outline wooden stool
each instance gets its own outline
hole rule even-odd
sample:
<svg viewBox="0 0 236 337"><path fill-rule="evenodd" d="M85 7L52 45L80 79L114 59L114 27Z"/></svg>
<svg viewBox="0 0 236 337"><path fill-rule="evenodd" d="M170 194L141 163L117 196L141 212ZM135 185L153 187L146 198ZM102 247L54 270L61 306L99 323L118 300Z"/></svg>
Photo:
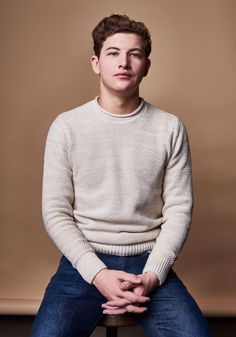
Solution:
<svg viewBox="0 0 236 337"><path fill-rule="evenodd" d="M123 314L121 315L104 315L100 322L99 323L100 326L102 326L106 327L106 337L117 337L117 332L119 327L125 327L135 325L139 324L138 323L136 316L133 314Z"/></svg>

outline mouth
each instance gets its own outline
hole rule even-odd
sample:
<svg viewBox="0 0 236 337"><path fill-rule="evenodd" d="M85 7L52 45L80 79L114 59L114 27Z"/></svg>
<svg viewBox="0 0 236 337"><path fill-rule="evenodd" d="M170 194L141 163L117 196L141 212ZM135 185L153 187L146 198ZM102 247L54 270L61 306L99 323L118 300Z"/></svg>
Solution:
<svg viewBox="0 0 236 337"><path fill-rule="evenodd" d="M130 78L133 76L129 73L121 72L122 73L118 73L114 75L115 77L124 78Z"/></svg>

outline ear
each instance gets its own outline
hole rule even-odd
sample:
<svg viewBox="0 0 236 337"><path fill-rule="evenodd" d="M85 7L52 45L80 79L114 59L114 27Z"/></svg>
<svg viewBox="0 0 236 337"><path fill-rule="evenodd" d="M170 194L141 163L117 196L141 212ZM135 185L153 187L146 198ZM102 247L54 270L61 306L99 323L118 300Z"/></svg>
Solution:
<svg viewBox="0 0 236 337"><path fill-rule="evenodd" d="M148 73L151 65L151 61L148 57L146 60L146 65L144 73L144 77L147 76Z"/></svg>
<svg viewBox="0 0 236 337"><path fill-rule="evenodd" d="M94 72L96 74L100 74L99 60L97 56L95 55L93 55L90 59L91 64Z"/></svg>

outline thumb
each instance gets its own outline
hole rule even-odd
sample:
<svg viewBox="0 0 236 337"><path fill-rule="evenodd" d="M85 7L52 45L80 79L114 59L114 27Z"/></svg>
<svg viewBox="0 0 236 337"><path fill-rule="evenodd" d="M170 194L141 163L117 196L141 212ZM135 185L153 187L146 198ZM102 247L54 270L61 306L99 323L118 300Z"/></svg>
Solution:
<svg viewBox="0 0 236 337"><path fill-rule="evenodd" d="M142 286L138 286L136 287L135 287L133 291L134 293L135 294L141 296L143 296L145 292L144 291L144 287Z"/></svg>

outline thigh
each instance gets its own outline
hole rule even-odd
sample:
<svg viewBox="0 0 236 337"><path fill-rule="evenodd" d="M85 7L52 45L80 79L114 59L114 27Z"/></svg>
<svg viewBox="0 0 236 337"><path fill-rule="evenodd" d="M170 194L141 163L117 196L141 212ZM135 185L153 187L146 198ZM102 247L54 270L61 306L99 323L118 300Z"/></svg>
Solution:
<svg viewBox="0 0 236 337"><path fill-rule="evenodd" d="M148 306L148 311L140 317L140 323L150 337L210 337L211 335L205 318L194 300L176 274L171 270L165 283L151 294L151 300Z"/></svg>
<svg viewBox="0 0 236 337"><path fill-rule="evenodd" d="M71 337L76 336L85 337L89 336L102 316L101 304L104 302L104 298L93 285L91 285L84 281L78 272L65 257L63 257L56 273L52 278L47 288L41 305L35 319L30 336L33 337Z"/></svg>

